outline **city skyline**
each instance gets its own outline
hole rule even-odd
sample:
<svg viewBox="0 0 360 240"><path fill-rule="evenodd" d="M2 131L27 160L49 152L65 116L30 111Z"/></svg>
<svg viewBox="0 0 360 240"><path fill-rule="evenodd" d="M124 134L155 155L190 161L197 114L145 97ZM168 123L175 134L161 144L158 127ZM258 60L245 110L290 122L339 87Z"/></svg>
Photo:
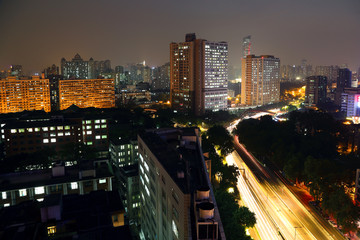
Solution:
<svg viewBox="0 0 360 240"><path fill-rule="evenodd" d="M186 33L195 32L199 38L215 41L225 41L229 43L229 65L240 67L242 42L243 37L251 35L253 53L257 55L271 54L280 57L282 64L300 64L302 59L307 59L309 64L318 65L338 65L347 64L352 71L357 71L360 64L360 45L356 42L360 37L360 33L355 31L360 25L360 2L354 0L317 2L304 1L296 3L282 0L269 2L259 0L250 2L241 1L233 2L199 1L195 2L185 1L179 4L166 1L148 2L143 1L138 3L109 0L105 1L46 1L42 0L28 1L10 1L0 0L0 27L3 36L0 40L0 69L8 68L12 64L22 64L26 73L40 71L53 64L60 65L61 57L70 58L78 53L85 59L110 59L113 66L145 61L151 66L159 66L169 61L168 42L176 42Z"/></svg>

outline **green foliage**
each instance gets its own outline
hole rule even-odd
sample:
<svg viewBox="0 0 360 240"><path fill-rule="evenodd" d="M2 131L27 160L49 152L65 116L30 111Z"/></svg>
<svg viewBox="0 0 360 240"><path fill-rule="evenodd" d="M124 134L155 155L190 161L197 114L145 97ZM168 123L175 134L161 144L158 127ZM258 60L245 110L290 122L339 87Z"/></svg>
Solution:
<svg viewBox="0 0 360 240"><path fill-rule="evenodd" d="M222 126L218 125L216 125L207 130L207 134L209 142L213 145L218 147L220 151L222 156L226 156L231 153L234 149L232 137L228 131Z"/></svg>
<svg viewBox="0 0 360 240"><path fill-rule="evenodd" d="M304 112L294 111L290 113L289 121L285 122L278 122L272 121L270 117L264 117L259 120L250 119L240 122L234 132L239 137L239 141L245 144L248 150L254 153L260 160L265 158L271 160L290 179L305 182L309 189L312 196L317 200L323 200L323 206L328 212L336 217L340 225L345 229L352 229L354 226L355 219L350 211L359 212L344 191L343 184L351 185L355 174L338 160L340 158L337 152L337 146L341 143L346 146L347 142L353 139L353 129L347 129L329 115L325 113L312 111ZM351 155L347 157L341 156L343 162L349 161L353 158ZM352 162L358 162L358 156Z"/></svg>
<svg viewBox="0 0 360 240"><path fill-rule="evenodd" d="M227 239L236 240L249 240L252 238L246 235L245 227L252 227L255 225L256 221L255 215L245 207L239 207L238 201L239 199L239 194L237 188L237 179L239 172L236 167L223 164L223 158L217 154L214 148L214 144L221 144L221 142L216 138L217 134L221 133L223 138L229 140L231 137L225 129L219 126L213 128L207 135L203 135L202 144L204 152L209 152L209 158L211 159L212 169L212 175L213 185L215 192L215 196L224 229ZM222 175L222 179L219 185L214 179L214 175L219 171ZM228 190L230 187L234 189L235 193L229 193Z"/></svg>
<svg viewBox="0 0 360 240"><path fill-rule="evenodd" d="M256 221L255 214L248 209L247 207L243 206L239 208L234 212L234 217L237 223L238 222L240 223L244 226L249 228L250 227L254 227L256 223Z"/></svg>

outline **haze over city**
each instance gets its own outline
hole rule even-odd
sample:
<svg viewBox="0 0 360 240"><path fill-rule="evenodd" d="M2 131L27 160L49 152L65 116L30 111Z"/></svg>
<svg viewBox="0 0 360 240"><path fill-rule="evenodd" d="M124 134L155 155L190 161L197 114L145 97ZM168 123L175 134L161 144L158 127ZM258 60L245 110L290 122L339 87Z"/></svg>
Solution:
<svg viewBox="0 0 360 240"><path fill-rule="evenodd" d="M315 65L338 65L347 64L350 69L356 71L360 62L360 31L360 2L356 0L300 1L287 1L283 0L269 1L262 0L250 1L164 1L121 1L113 0L99 1L93 0L63 1L55 0L51 1L43 0L24 1L18 0L0 0L0 27L1 31L0 46L0 69L8 68L12 64L22 64L26 73L39 72L44 68L54 63L58 66L61 58L71 59L77 52L85 59L110 59L113 66L146 61L149 66L157 66L169 61L169 43L183 41L185 33L195 32L198 37L215 41L227 41L229 45L229 65L241 67L241 39L248 35L252 36L253 54L272 54L281 59L281 64L300 64L302 59L307 59L308 63Z"/></svg>

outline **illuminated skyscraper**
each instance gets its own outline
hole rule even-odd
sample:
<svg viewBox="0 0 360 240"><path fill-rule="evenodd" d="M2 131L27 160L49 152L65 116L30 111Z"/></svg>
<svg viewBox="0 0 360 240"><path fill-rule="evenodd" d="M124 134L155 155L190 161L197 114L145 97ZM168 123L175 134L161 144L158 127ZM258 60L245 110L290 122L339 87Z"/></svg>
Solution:
<svg viewBox="0 0 360 240"><path fill-rule="evenodd" d="M243 38L242 47L242 58L246 58L246 56L251 55L251 37L250 35L248 36Z"/></svg>
<svg viewBox="0 0 360 240"><path fill-rule="evenodd" d="M115 88L113 79L82 79L78 80L59 80L59 90L60 110L66 109L73 104L81 108L93 107L98 108L110 108L115 107Z"/></svg>
<svg viewBox="0 0 360 240"><path fill-rule="evenodd" d="M0 79L0 113L9 113L18 112L26 110L30 111L35 110L43 110L49 113L51 109L50 98L50 94L49 79L42 79L38 76L33 76L32 79L20 80L16 79L16 77L9 77L6 79Z"/></svg>
<svg viewBox="0 0 360 240"><path fill-rule="evenodd" d="M258 56L252 55L248 55L242 62L242 72L241 95L241 104L249 105L254 106L258 105L262 105L279 102L280 98L280 59L273 56L267 55Z"/></svg>
<svg viewBox="0 0 360 240"><path fill-rule="evenodd" d="M228 44L225 42L212 42L201 39L196 39L195 34L186 34L186 42L170 44L170 95L172 107L177 110L182 111L189 111L199 115L203 114L207 110L217 111L226 109L227 105L227 91L228 69Z"/></svg>

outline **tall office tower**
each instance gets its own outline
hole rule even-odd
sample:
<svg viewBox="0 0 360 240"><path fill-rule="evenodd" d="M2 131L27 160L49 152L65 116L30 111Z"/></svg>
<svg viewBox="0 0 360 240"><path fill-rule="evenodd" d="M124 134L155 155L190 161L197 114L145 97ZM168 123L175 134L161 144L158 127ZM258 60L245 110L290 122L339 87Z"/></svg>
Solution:
<svg viewBox="0 0 360 240"><path fill-rule="evenodd" d="M79 54L76 54L72 60L70 61L66 61L65 57L61 59L61 75L63 75L65 79L74 79L72 78L79 79L87 79L91 77L90 73L89 62L82 59Z"/></svg>
<svg viewBox="0 0 360 240"><path fill-rule="evenodd" d="M341 68L338 70L338 74L336 84L336 88L335 92L334 103L338 106L342 105L341 104L341 99L342 93L343 93L345 88L351 88L351 82L352 72L347 68Z"/></svg>
<svg viewBox="0 0 360 240"><path fill-rule="evenodd" d="M170 44L170 96L172 108L181 111L187 111L192 112L196 115L201 115L207 110L217 111L227 109L227 91L228 69L228 44L225 42L212 42L201 39L196 39L195 34L186 34L186 42Z"/></svg>
<svg viewBox="0 0 360 240"><path fill-rule="evenodd" d="M267 55L258 56L252 55L248 55L242 62L242 72L241 95L241 104L253 106L262 105L279 102L280 100L280 59L273 56Z"/></svg>
<svg viewBox="0 0 360 240"><path fill-rule="evenodd" d="M211 160L205 160L201 148L201 138L199 134L199 129L194 128L162 129L141 133L138 137L140 192L141 203L140 207L141 223L141 234L146 239L225 239L220 217L210 182L208 172L211 172L211 164L205 165Z"/></svg>
<svg viewBox="0 0 360 240"><path fill-rule="evenodd" d="M342 68L340 69L339 69L337 81L337 88L350 88L351 86L351 82L352 72L347 68Z"/></svg>
<svg viewBox="0 0 360 240"><path fill-rule="evenodd" d="M327 84L327 77L325 76L311 76L306 78L305 102L305 106L310 107L314 107L326 102Z"/></svg>
<svg viewBox="0 0 360 240"><path fill-rule="evenodd" d="M35 110L43 110L47 112L51 112L50 98L49 79L42 79L38 76L33 76L32 79L21 80L17 80L16 77L9 77L6 79L0 79L0 113L9 113L18 112L26 110L30 111Z"/></svg>
<svg viewBox="0 0 360 240"><path fill-rule="evenodd" d="M248 36L243 38L242 47L242 58L246 58L249 55L251 55L251 37L250 35Z"/></svg>
<svg viewBox="0 0 360 240"><path fill-rule="evenodd" d="M77 80L59 80L59 90L60 110L66 109L73 104L81 108L93 107L98 108L110 108L115 107L115 88L113 79L81 79Z"/></svg>

